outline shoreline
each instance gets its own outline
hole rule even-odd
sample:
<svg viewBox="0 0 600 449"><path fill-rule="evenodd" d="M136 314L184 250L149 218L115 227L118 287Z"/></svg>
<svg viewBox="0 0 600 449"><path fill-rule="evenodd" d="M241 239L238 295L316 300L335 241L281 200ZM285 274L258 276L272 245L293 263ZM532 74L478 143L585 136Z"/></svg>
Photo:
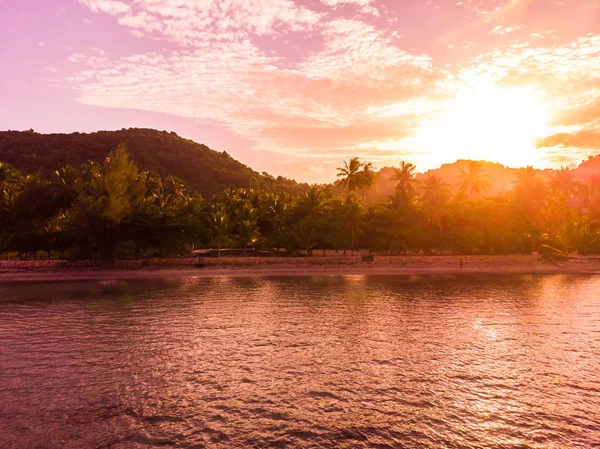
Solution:
<svg viewBox="0 0 600 449"><path fill-rule="evenodd" d="M166 259L144 267L102 269L90 267L65 267L49 261L37 261L37 265L30 261L0 261L0 283L21 282L31 282L153 279L194 277L199 278L222 277L274 277L299 276L389 275L406 276L429 275L439 275L448 276L482 274L494 275L509 274L560 274L593 275L600 274L600 261L595 259L579 258L563 262L545 262L536 256L391 256L375 258L375 264L364 263L354 258L321 260L307 258L283 260L282 258L253 260L245 259L213 259L202 262L208 262L204 267L198 268L187 259L178 259L177 263L172 260ZM463 258L463 267L459 265Z"/></svg>

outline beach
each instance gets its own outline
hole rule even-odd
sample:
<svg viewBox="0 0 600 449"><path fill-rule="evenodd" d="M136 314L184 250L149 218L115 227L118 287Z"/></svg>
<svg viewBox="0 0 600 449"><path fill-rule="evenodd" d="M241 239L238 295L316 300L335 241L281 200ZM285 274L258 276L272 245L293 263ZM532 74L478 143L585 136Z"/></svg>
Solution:
<svg viewBox="0 0 600 449"><path fill-rule="evenodd" d="M319 257L264 257L197 259L183 258L116 261L111 269L95 268L90 260L71 264L61 260L24 260L0 261L0 282L59 281L193 277L215 277L222 276L245 277L298 276L388 275L450 275L473 274L600 274L600 260L593 258L579 257L559 262L548 262L537 256L527 255L497 256L374 256L374 263L363 262L359 256Z"/></svg>

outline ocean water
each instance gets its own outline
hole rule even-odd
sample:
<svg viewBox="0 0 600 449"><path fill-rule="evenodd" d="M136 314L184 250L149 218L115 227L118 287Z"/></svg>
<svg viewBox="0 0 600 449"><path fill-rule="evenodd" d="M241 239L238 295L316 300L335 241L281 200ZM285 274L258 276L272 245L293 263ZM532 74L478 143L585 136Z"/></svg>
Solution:
<svg viewBox="0 0 600 449"><path fill-rule="evenodd" d="M270 278L230 278L10 284L0 284L0 448L270 448L600 448L600 278L587 276L487 276L341 276Z"/></svg>

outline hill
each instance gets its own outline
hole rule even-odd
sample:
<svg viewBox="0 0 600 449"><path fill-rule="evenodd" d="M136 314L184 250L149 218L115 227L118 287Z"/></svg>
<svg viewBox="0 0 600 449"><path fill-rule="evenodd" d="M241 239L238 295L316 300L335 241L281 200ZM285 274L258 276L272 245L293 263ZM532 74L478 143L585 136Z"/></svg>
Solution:
<svg viewBox="0 0 600 449"><path fill-rule="evenodd" d="M67 164L78 165L91 160L99 162L121 143L125 143L132 158L142 169L155 171L163 177L170 175L180 177L205 197L220 193L227 188L255 187L264 185L276 190L285 190L297 193L305 190L308 186L282 177L275 178L265 173L259 173L231 157L225 152L217 152L204 145L179 137L176 133L149 129L130 128L117 131L101 131L92 133L42 134L31 131L0 131L0 161L8 162L27 174L38 171L49 173ZM519 169L507 167L498 163L483 161L485 174L490 185L480 196L492 196L509 191ZM417 181L422 181L431 173L442 177L454 193L458 190L461 170L468 167L468 161L460 160L416 175ZM385 201L394 193L395 183L388 181L395 171L392 167L385 167L377 172L375 188L363 197L370 203ZM600 155L583 161L575 170L576 175L582 182L588 182L592 176L600 172ZM547 178L550 170L540 170L541 178Z"/></svg>
<svg viewBox="0 0 600 449"><path fill-rule="evenodd" d="M291 190L302 190L306 186L281 177L274 178L265 173L259 173L231 157L225 152L217 152L204 145L179 137L175 132L131 128L118 131L101 131L92 133L50 134L42 134L31 131L0 131L0 161L9 163L25 173L40 172L49 173L68 164L76 166L85 163L90 160L100 162L121 143L125 143L131 158L144 170L152 170L164 177L170 175L179 177L205 197L220 193L227 188L251 187L266 184Z"/></svg>
<svg viewBox="0 0 600 449"><path fill-rule="evenodd" d="M483 165L483 173L490 186L478 196L483 197L495 196L509 191L517 177L519 169L505 166L499 163L482 161ZM444 164L438 168L414 175L417 182L423 181L430 175L436 175L442 178L448 185L452 193L457 193L459 189L458 185L461 181L461 171L468 168L469 160L459 160L453 163ZM376 173L376 187L370 194L369 199L373 202L387 200L388 196L393 194L396 183L388 181L394 174L394 167L384 167ZM600 173L600 155L594 157L590 157L574 169L575 176L580 182L588 183L593 176ZM552 171L548 169L538 169L540 178L547 181Z"/></svg>

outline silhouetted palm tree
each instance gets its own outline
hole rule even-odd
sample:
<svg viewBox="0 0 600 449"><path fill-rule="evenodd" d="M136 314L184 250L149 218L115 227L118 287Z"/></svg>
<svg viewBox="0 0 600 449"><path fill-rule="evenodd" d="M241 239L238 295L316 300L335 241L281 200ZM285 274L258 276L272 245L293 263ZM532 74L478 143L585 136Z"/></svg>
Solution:
<svg viewBox="0 0 600 449"><path fill-rule="evenodd" d="M388 179L393 182L397 182L395 189L395 195L391 198L392 202L401 207L411 202L415 196L416 193L414 185L416 181L414 178L414 171L416 170L416 166L401 160L400 168L394 168L394 174Z"/></svg>
<svg viewBox="0 0 600 449"><path fill-rule="evenodd" d="M425 181L421 185L422 191L423 189L422 198L423 202L427 204L431 204L433 203L443 196L446 196L448 192L448 184L439 176L435 174L429 174Z"/></svg>
<svg viewBox="0 0 600 449"><path fill-rule="evenodd" d="M549 189L554 193L562 196L565 198L569 198L576 194L580 185L580 184L575 178L573 170L561 167L561 169L553 170L548 185Z"/></svg>
<svg viewBox="0 0 600 449"><path fill-rule="evenodd" d="M361 169L363 165L357 157L353 157L347 162L345 161L343 167L337 167L337 177L340 178L338 182L340 186L344 187L347 192L347 197L349 197L350 192L354 192L358 188L361 186Z"/></svg>
<svg viewBox="0 0 600 449"><path fill-rule="evenodd" d="M459 187L462 192L469 191L471 201L474 197L474 194L478 194L489 187L489 183L486 179L487 175L481 172L484 167L482 162L476 161L469 161L468 169L461 169L460 178L463 180L459 183Z"/></svg>
<svg viewBox="0 0 600 449"><path fill-rule="evenodd" d="M520 169L517 174L517 180L513 181L514 189L514 194L518 201L526 208L530 208L543 205L547 196L546 187L543 181L538 176L538 171L530 165L528 167Z"/></svg>
<svg viewBox="0 0 600 449"><path fill-rule="evenodd" d="M357 187L362 189L362 199L364 200L365 191L369 190L375 185L376 181L376 174L373 168L373 166L371 162L362 164L362 169L359 175L359 181Z"/></svg>

